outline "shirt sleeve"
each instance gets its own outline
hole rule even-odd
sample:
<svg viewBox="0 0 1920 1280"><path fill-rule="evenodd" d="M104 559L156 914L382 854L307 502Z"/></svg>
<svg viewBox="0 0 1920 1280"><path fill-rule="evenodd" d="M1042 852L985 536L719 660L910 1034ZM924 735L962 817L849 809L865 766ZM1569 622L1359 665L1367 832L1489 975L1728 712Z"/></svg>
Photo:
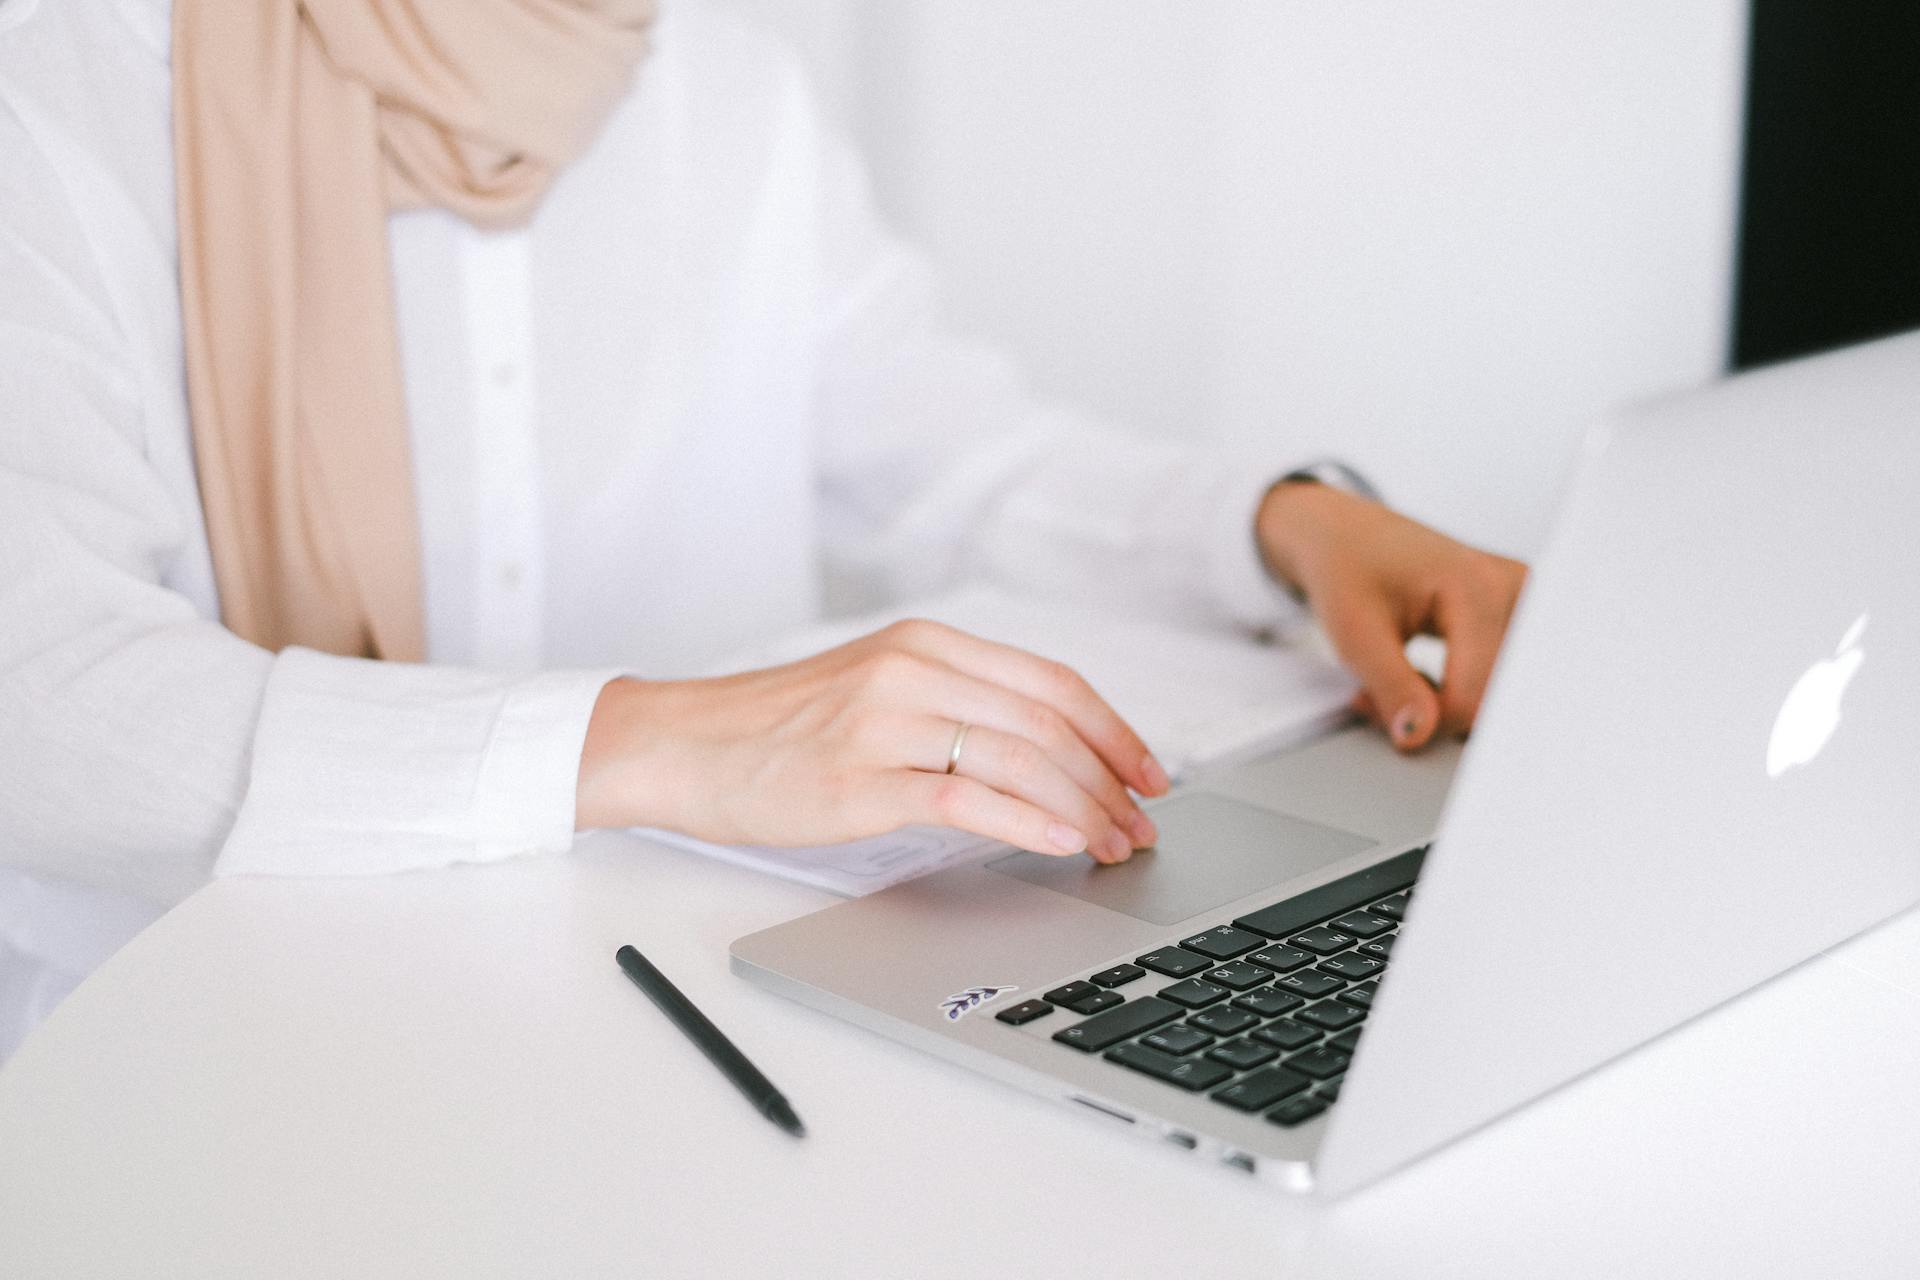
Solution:
<svg viewBox="0 0 1920 1280"><path fill-rule="evenodd" d="M143 377L134 349L56 170L2 103L0 110L0 362L0 859L32 874L171 903L219 871L357 874L565 847L571 838L575 779L587 718L609 671L517 677L335 658L293 649L277 656L237 639L167 583L199 535L197 509L148 457L148 431L179 428L148 416L178 385Z"/></svg>
<svg viewBox="0 0 1920 1280"><path fill-rule="evenodd" d="M827 137L820 147L818 201L825 291L820 307L823 522L833 603L862 609L925 594L960 580L989 580L1018 591L1189 623L1272 629L1300 622L1304 610L1265 570L1252 529L1259 498L1289 468L1287 459L1238 456L1221 450L1143 437L1033 396L1005 354L950 332L939 321L934 276L925 259L888 232L874 210L862 169L846 145Z"/></svg>

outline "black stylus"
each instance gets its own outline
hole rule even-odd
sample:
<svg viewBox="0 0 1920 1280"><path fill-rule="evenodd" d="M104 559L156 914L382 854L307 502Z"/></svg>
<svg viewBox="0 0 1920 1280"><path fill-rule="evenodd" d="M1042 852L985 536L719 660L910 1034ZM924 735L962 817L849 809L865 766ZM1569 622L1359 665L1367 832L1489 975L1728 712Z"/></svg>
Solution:
<svg viewBox="0 0 1920 1280"><path fill-rule="evenodd" d="M786 1099L713 1023L670 982L657 968L632 946L624 945L616 953L616 959L623 971L709 1058L763 1115L794 1136L804 1136L805 1128Z"/></svg>

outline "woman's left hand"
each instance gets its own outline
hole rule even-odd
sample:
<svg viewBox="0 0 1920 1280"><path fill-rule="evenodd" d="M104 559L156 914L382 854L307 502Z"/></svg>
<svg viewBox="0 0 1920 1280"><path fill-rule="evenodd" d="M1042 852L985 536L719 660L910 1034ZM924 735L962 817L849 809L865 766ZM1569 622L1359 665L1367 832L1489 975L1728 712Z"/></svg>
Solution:
<svg viewBox="0 0 1920 1280"><path fill-rule="evenodd" d="M1372 501L1314 482L1282 482L1267 493L1256 518L1256 531L1270 571L1305 594L1339 656L1363 682L1354 707L1385 727L1394 745L1403 751L1420 748L1441 731L1463 736L1474 721L1500 645L1527 573L1525 564L1467 546ZM1405 641L1424 632L1447 642L1443 681L1435 688L1406 658Z"/></svg>

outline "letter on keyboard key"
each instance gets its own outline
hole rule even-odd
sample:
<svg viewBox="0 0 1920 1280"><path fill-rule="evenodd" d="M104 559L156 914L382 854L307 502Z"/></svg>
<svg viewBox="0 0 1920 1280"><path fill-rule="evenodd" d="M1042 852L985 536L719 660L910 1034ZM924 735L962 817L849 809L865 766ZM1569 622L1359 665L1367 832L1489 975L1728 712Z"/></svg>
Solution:
<svg viewBox="0 0 1920 1280"><path fill-rule="evenodd" d="M1364 939L1370 938L1389 931L1392 927L1391 923L1377 916L1364 911L1355 910L1331 921L1330 928Z"/></svg>
<svg viewBox="0 0 1920 1280"><path fill-rule="evenodd" d="M1137 957L1137 963L1162 975L1178 978L1184 977L1209 967L1210 963L1206 958L1184 950L1177 946L1171 946Z"/></svg>
<svg viewBox="0 0 1920 1280"><path fill-rule="evenodd" d="M1336 1001L1319 1001L1293 1016L1299 1020L1332 1031L1340 1031L1362 1020L1366 1015L1360 1010Z"/></svg>
<svg viewBox="0 0 1920 1280"><path fill-rule="evenodd" d="M1226 998L1230 994L1226 988L1197 978L1190 978L1162 989L1158 996L1166 1000L1173 1001L1189 1008L1198 1009Z"/></svg>
<svg viewBox="0 0 1920 1280"><path fill-rule="evenodd" d="M1245 991L1267 982L1272 976L1269 970L1242 962L1230 962L1207 972L1204 976L1205 980L1238 992Z"/></svg>
<svg viewBox="0 0 1920 1280"><path fill-rule="evenodd" d="M1262 946L1266 940L1260 936L1229 925L1221 925L1179 942L1181 947L1221 961L1229 960Z"/></svg>
<svg viewBox="0 0 1920 1280"><path fill-rule="evenodd" d="M1311 998L1317 998L1339 989L1345 984L1339 978L1315 970L1285 975L1275 982L1275 987Z"/></svg>
<svg viewBox="0 0 1920 1280"><path fill-rule="evenodd" d="M1350 1054L1323 1047L1293 1056L1286 1065L1300 1072L1318 1079L1327 1079L1345 1072L1350 1061Z"/></svg>
<svg viewBox="0 0 1920 1280"><path fill-rule="evenodd" d="M1289 972L1311 962L1315 958L1310 952L1282 945L1274 945L1255 952L1246 957L1248 961L1282 973Z"/></svg>
<svg viewBox="0 0 1920 1280"><path fill-rule="evenodd" d="M1087 1052L1096 1052L1174 1019L1184 1012L1179 1006L1148 995L1097 1014L1055 1033L1053 1040Z"/></svg>
<svg viewBox="0 0 1920 1280"><path fill-rule="evenodd" d="M1387 966L1381 961L1351 953L1345 953L1328 958L1317 967L1323 972L1330 973L1350 981L1356 981L1369 978Z"/></svg>

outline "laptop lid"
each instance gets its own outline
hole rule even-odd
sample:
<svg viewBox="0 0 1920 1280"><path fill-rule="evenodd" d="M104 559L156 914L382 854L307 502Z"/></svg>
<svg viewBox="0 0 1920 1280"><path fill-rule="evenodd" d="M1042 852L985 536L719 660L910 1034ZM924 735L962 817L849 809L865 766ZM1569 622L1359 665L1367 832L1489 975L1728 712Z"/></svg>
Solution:
<svg viewBox="0 0 1920 1280"><path fill-rule="evenodd" d="M1317 1185L1335 1194L1370 1180L1577 1076L1920 899L1920 494L1920 333L1756 372L1634 413L1594 433L1552 540L1526 592L1432 850L1386 985L1318 1155Z"/></svg>

